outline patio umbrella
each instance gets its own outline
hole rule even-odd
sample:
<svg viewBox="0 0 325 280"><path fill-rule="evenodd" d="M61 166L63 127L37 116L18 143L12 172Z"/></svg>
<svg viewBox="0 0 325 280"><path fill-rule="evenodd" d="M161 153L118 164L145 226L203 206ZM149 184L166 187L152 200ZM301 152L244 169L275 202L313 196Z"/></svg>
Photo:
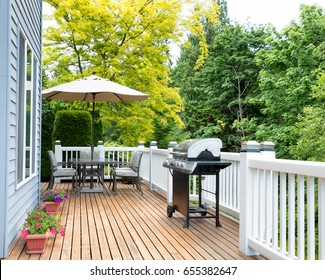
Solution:
<svg viewBox="0 0 325 280"><path fill-rule="evenodd" d="M103 102L138 101L144 100L148 99L148 95L133 89L108 80L97 76L95 72L93 75L70 82L66 83L44 90L43 89L42 95L44 98L48 98L62 100L79 101L92 101L92 138L91 157L93 160L94 140L94 118L95 102L98 101Z"/></svg>

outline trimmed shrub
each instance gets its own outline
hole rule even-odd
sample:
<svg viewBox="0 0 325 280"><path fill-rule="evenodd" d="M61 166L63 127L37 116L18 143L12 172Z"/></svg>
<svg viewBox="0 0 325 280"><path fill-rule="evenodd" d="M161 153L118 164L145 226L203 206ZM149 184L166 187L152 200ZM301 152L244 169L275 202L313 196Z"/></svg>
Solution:
<svg viewBox="0 0 325 280"><path fill-rule="evenodd" d="M97 146L98 142L103 140L103 136L102 129L103 127L102 122L100 117L100 113L98 110L93 113L95 113L94 115L95 119L94 126L95 135L94 133L95 146Z"/></svg>
<svg viewBox="0 0 325 280"><path fill-rule="evenodd" d="M55 117L55 114L53 110L50 105L50 103L48 100L44 99L42 102L42 130L41 153L41 181L44 182L49 180L51 172L50 167L50 163L49 158L47 152L48 150L52 150L53 146L52 145L52 137L53 125Z"/></svg>
<svg viewBox="0 0 325 280"><path fill-rule="evenodd" d="M60 140L62 146L91 146L92 139L91 134L91 115L88 111L68 110L61 110L56 113L55 118L53 132L52 137L53 145L56 140Z"/></svg>

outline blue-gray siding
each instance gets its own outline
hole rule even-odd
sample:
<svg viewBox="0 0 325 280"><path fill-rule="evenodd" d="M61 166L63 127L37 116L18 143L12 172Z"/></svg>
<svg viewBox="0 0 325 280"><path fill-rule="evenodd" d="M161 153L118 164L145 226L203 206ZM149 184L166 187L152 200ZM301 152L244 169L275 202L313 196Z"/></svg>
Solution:
<svg viewBox="0 0 325 280"><path fill-rule="evenodd" d="M0 259L6 256L9 248L17 235L26 215L26 210L35 208L39 202L39 192L40 178L39 174L40 166L41 116L41 58L42 4L42 0L0 0L0 36L1 40L0 45L0 93L1 97L0 106L0 210ZM17 176L16 172L17 160L17 151L18 99L19 83L18 79L19 61L18 46L20 30L22 29L38 61L38 76L39 80L36 101L36 123L37 169L36 176L27 181L24 185L17 189Z"/></svg>

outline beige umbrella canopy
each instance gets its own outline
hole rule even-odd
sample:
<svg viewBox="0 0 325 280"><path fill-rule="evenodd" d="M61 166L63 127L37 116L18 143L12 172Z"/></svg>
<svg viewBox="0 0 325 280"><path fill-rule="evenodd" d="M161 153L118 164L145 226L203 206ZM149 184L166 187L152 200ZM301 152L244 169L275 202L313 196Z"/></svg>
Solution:
<svg viewBox="0 0 325 280"><path fill-rule="evenodd" d="M97 76L96 77L95 72L93 75L70 82L66 83L44 90L43 89L42 95L44 98L48 98L61 100L80 101L93 101L92 120L92 157L93 159L94 139L94 119L95 101L105 102L134 101L139 101L148 99L148 95L133 89L108 80Z"/></svg>
<svg viewBox="0 0 325 280"><path fill-rule="evenodd" d="M42 97L63 100L69 100L73 101L77 100L84 101L93 101L95 96L95 101L102 101L106 102L111 101L137 101L144 100L148 99L148 95L133 89L108 80L94 75L92 75L87 77L79 79L78 80L66 83L47 89L42 92Z"/></svg>

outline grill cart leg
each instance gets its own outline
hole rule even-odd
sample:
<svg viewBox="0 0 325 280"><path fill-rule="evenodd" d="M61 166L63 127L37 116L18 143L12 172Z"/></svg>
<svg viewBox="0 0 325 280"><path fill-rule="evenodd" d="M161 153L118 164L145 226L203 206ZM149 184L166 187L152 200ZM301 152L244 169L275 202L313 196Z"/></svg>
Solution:
<svg viewBox="0 0 325 280"><path fill-rule="evenodd" d="M220 171L218 170L216 173L216 190L215 194L216 208L216 227L222 227L222 225L219 220L219 175Z"/></svg>
<svg viewBox="0 0 325 280"><path fill-rule="evenodd" d="M202 204L202 181L203 179L201 175L199 175L199 199L198 204L199 202L199 208L203 209L201 210L206 210L204 211L200 211L200 215L202 216L206 216L207 215L206 206Z"/></svg>
<svg viewBox="0 0 325 280"><path fill-rule="evenodd" d="M175 211L175 209L173 205L168 205L167 208L167 216L170 218L172 218L173 214Z"/></svg>

